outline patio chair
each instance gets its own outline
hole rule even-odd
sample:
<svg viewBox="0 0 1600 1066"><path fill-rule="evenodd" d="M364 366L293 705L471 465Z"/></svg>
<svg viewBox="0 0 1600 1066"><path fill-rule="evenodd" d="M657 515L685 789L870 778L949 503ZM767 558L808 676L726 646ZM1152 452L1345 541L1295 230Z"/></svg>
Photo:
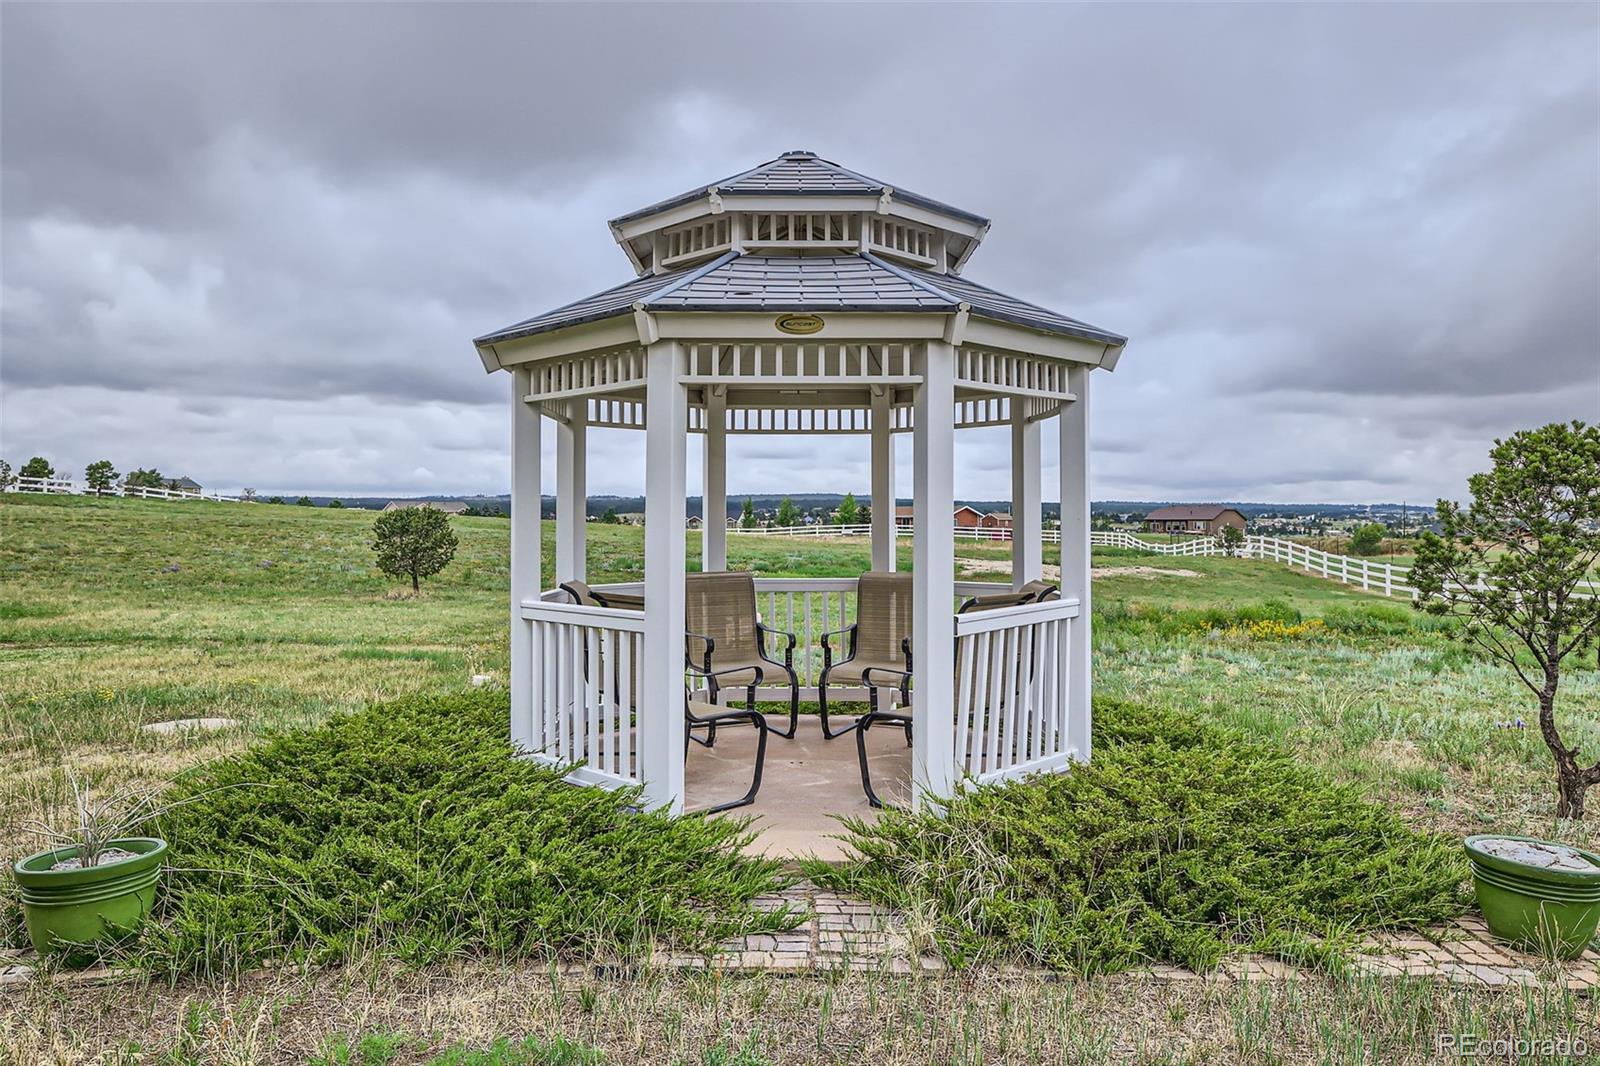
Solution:
<svg viewBox="0 0 1600 1066"><path fill-rule="evenodd" d="M864 791L871 807L882 809L884 804L872 786L866 746L866 734L874 725L884 724L903 728L908 748L913 743L913 722L909 688L912 676L909 670L869 666L863 672L863 681L869 689L869 711L856 722L858 764ZM879 689L886 687L898 688L901 700L895 708L879 709Z"/></svg>
<svg viewBox="0 0 1600 1066"><path fill-rule="evenodd" d="M873 666L863 671L863 681L869 688L869 711L856 722L858 762L864 791L872 808L880 808L885 805L872 787L864 734L874 725L883 724L904 728L908 747L913 740L913 720L909 689L912 677L909 670ZM1014 592L973 597L963 603L958 613L1048 601L1059 596L1059 588L1055 584L1035 579ZM886 687L899 688L900 702L894 709L879 709L879 690ZM994 711L1004 711L1003 701L994 707Z"/></svg>
<svg viewBox="0 0 1600 1066"><path fill-rule="evenodd" d="M687 666L706 681L710 703L717 704L719 691L725 688L746 688L748 710L755 710L755 689L768 674L781 670L788 676L790 692L790 719L787 731L771 730L786 739L796 735L799 712L799 680L792 663L796 636L761 623L757 610L753 575L742 570L686 574L685 586ZM770 637L781 638L781 660L766 649ZM714 741L714 727L707 741Z"/></svg>
<svg viewBox="0 0 1600 1066"><path fill-rule="evenodd" d="M688 740L693 739L710 748L710 740L700 742L693 732L696 728L705 727L710 738L714 738L717 726L737 722L747 722L757 730L757 743L752 780L749 789L741 798L706 808L699 813L715 813L754 803L762 782L769 727L764 716L752 706L744 709L730 709L715 704L696 700L686 691L685 696L685 762L688 754Z"/></svg>
<svg viewBox="0 0 1600 1066"><path fill-rule="evenodd" d="M958 614L1004 607L1023 605L1055 598L1059 591L1055 584L1041 580L1035 579L1024 584L1020 589L1008 592L979 594L966 599L957 610Z"/></svg>
<svg viewBox="0 0 1600 1066"><path fill-rule="evenodd" d="M836 686L863 684L865 672L873 668L907 671L911 668L912 601L913 593L910 574L874 571L860 575L857 582L855 623L842 629L821 634L823 665L818 682L818 699L822 730L825 737L831 739L856 728L856 722L837 731L830 728L828 689L830 682ZM849 638L842 649L836 648L829 638Z"/></svg>
<svg viewBox="0 0 1600 1066"><path fill-rule="evenodd" d="M582 581L571 580L560 583L559 588L563 591L577 604L621 609L644 610L644 600L643 596L608 591L603 593L595 591Z"/></svg>

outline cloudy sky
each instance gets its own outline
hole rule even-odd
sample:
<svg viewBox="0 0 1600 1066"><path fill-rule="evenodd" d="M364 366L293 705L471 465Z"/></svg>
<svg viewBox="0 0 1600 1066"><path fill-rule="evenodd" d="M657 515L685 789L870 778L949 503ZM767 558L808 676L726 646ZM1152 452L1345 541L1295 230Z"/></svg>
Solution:
<svg viewBox="0 0 1600 1066"><path fill-rule="evenodd" d="M1596 5L960 6L46 5L0 5L3 322L0 345L0 454L13 462L41 453L76 475L93 458L191 475L210 487L350 494L506 491L505 376L485 376L469 338L631 277L605 219L797 148L994 218L968 276L1132 337L1116 373L1096 375L1094 493L1098 499L1417 500L1458 493L1496 435L1558 418L1600 418L1600 16ZM745 438L731 445L731 491L866 490L866 439L818 442ZM959 438L958 493L986 499L1005 495L1008 437L976 431ZM592 442L591 491L633 493L642 489L642 439L604 431Z"/></svg>

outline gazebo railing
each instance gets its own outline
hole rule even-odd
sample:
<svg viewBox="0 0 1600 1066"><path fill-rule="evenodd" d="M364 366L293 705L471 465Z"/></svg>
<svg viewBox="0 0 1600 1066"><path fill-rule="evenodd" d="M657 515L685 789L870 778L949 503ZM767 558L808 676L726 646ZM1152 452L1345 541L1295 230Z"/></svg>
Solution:
<svg viewBox="0 0 1600 1066"><path fill-rule="evenodd" d="M617 787L641 783L636 712L640 703L645 612L570 604L558 589L520 605L521 630L512 637L527 642L532 720L514 724L514 733L533 759L555 766L581 765L570 776L575 783ZM956 616L954 746L957 769L985 782L1060 768L1074 755L1069 742L1071 715L1088 715L1088 709L1068 707L1068 640L1080 610L1076 599L1044 602ZM854 578L757 578L757 609L767 624L796 634L794 665L801 683L801 699L814 699L823 664L821 635L850 626L856 614ZM963 598L1003 587L991 582L957 581L953 609ZM786 679L774 676L757 693L764 699L787 699ZM830 699L864 699L867 693L856 686L830 689ZM639 582L594 586L598 592L642 592ZM725 696L737 700L743 693L734 690Z"/></svg>
<svg viewBox="0 0 1600 1066"><path fill-rule="evenodd" d="M643 612L581 606L556 601L561 593L521 605L522 628L512 639L528 641L531 666L527 683L532 688L531 721L513 724L513 735L526 746L529 757L550 765L563 766L582 763L568 778L576 783L616 787L641 783L634 714L642 686Z"/></svg>
<svg viewBox="0 0 1600 1066"><path fill-rule="evenodd" d="M1070 726L1072 714L1088 715L1088 708L1069 707L1070 660L1067 654L1072 626L1081 612L1078 600L1057 600L959 615L956 620L955 751L959 766L982 783L1059 769L1073 757Z"/></svg>

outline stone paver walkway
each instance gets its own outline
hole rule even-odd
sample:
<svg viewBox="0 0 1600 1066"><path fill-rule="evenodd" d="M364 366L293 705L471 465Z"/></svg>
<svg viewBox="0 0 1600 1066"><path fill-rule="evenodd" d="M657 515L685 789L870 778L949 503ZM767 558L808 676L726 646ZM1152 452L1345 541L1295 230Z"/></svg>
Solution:
<svg viewBox="0 0 1600 1066"><path fill-rule="evenodd" d="M813 913L809 921L790 934L753 936L726 944L715 954L666 953L656 961L671 967L740 970L828 970L842 967L902 973L939 971L945 968L941 958L917 951L901 915L803 883L783 894L756 901L771 910L784 905ZM1484 987L1551 981L1586 994L1600 988L1600 953L1592 947L1571 963L1551 963L1493 940L1481 918L1471 915L1432 932L1433 939L1417 934L1377 934L1353 960L1354 967L1382 977L1412 976ZM1226 982L1287 979L1301 972L1297 966L1273 958L1242 956L1226 960L1217 973L1201 974L1177 966L1156 965L1137 972L1162 980Z"/></svg>
<svg viewBox="0 0 1600 1066"><path fill-rule="evenodd" d="M791 933L753 935L723 945L713 953L662 952L652 961L667 968L739 971L829 971L843 968L893 973L942 972L946 965L938 956L918 951L901 915L802 883L779 895L758 898L756 905L772 911L787 906L810 916ZM1433 931L1434 939L1415 934L1377 934L1352 961L1356 967L1381 977L1419 977L1483 988L1549 981L1586 995L1600 989L1600 953L1592 947L1571 963L1551 963L1493 940L1481 918L1470 916ZM1301 972L1294 965L1268 957L1242 956L1225 961L1218 972L1203 975L1180 967L1157 965L1137 972L1159 980L1223 982L1289 979ZM34 978L35 961L31 952L0 949L0 986L24 983ZM51 974L57 982L108 983L136 976L132 971L101 967ZM589 967L574 963L562 969L575 976Z"/></svg>

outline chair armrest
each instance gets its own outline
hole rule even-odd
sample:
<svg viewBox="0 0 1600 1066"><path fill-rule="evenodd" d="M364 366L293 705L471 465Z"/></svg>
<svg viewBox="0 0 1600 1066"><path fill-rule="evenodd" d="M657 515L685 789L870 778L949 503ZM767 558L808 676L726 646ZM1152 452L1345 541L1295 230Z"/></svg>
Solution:
<svg viewBox="0 0 1600 1066"><path fill-rule="evenodd" d="M702 670L691 662L687 664L689 671L696 676L712 679L729 674L754 672L755 676L753 684L760 685L764 679L764 671L758 666L738 666L716 671L708 670Z"/></svg>
<svg viewBox="0 0 1600 1066"><path fill-rule="evenodd" d="M906 664L906 673L911 673L913 669L912 640L910 637L904 637L901 642L901 649L903 653Z"/></svg>
<svg viewBox="0 0 1600 1066"><path fill-rule="evenodd" d="M604 593L595 591L591 588L590 593L601 606L616 609L643 610L645 605L644 597L622 593Z"/></svg>
<svg viewBox="0 0 1600 1066"><path fill-rule="evenodd" d="M796 638L795 634L770 627L758 621L756 627L763 657L767 657L765 643L767 636L772 635L787 638L782 649L784 654L783 665L787 667L792 666L793 652L796 645Z"/></svg>
<svg viewBox="0 0 1600 1066"><path fill-rule="evenodd" d="M867 667L862 673L862 683L869 691L869 702L872 710L876 711L876 691L882 687L897 687L903 704L910 704L909 687L912 677L910 670L904 671L880 667Z"/></svg>
<svg viewBox="0 0 1600 1066"><path fill-rule="evenodd" d="M713 637L685 630L685 661L688 668L708 677L712 672L712 656L716 645ZM690 643L697 640L704 643L704 648L702 660L703 665L697 666L694 661L690 647Z"/></svg>
<svg viewBox="0 0 1600 1066"><path fill-rule="evenodd" d="M838 630L825 632L820 635L820 642L823 653L824 667L834 665L833 651L828 638L845 634L849 635L848 652L845 657L838 660L841 664L854 658L856 652L858 632L858 624L853 624Z"/></svg>

